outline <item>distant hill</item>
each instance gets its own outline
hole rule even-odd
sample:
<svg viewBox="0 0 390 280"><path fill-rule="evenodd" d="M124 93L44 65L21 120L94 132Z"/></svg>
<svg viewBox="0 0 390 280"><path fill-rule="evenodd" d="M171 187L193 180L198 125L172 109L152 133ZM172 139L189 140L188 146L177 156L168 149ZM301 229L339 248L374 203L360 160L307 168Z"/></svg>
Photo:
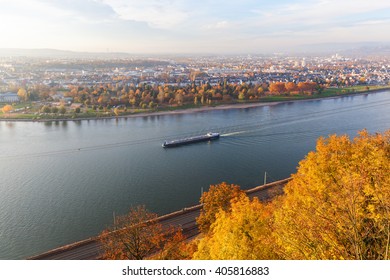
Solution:
<svg viewBox="0 0 390 280"><path fill-rule="evenodd" d="M105 58L109 59L116 58L130 57L130 54L126 53L108 53L110 52L105 53L83 52L77 52L61 50L51 49L28 49L6 48L0 48L0 57L24 57L47 58L101 58Z"/></svg>
<svg viewBox="0 0 390 280"><path fill-rule="evenodd" d="M280 53L289 55L292 54L307 56L316 55L331 55L337 53L344 56L350 56L361 57L378 55L379 56L390 56L390 42L369 42L347 43L336 43L307 44L301 45L294 48L290 48L283 51ZM110 59L121 58L148 57L163 58L161 57L171 58L177 56L174 54L134 54L118 52L78 52L53 49L30 49L8 48L0 48L0 57L21 57L44 58L55 58L78 59ZM206 55L206 54L187 54L190 56ZM208 55L213 56L219 54L209 54ZM187 55L178 55L181 57Z"/></svg>
<svg viewBox="0 0 390 280"><path fill-rule="evenodd" d="M360 56L383 55L390 55L390 42L368 42L346 43L339 43L335 42L333 43L309 44L302 45L295 49L295 53L325 54L331 54L338 53L342 55L349 56Z"/></svg>
<svg viewBox="0 0 390 280"><path fill-rule="evenodd" d="M390 44L386 45L382 45L369 47L369 46L351 49L344 53L344 55L355 56L389 56L390 58Z"/></svg>

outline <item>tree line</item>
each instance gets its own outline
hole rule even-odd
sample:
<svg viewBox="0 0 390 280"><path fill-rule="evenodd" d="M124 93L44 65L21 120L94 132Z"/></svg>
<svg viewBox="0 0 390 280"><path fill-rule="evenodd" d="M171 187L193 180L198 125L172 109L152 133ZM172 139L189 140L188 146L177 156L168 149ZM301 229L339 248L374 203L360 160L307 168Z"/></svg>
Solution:
<svg viewBox="0 0 390 280"><path fill-rule="evenodd" d="M36 100L47 101L53 101L60 92L65 97L71 97L75 103L81 103L87 106L116 106L123 105L124 107L139 108L155 108L158 106L180 106L188 104L199 105L207 105L215 103L225 103L241 101L255 101L267 96L274 95L312 94L316 92L321 92L323 87L315 82L300 82L297 84L293 82L278 82L258 84L246 83L230 84L225 80L224 82L214 85L207 83L200 85L196 85L194 81L191 85L182 86L178 85L152 85L141 83L137 85L133 84L111 84L88 86L71 86L66 90L60 88L41 85L28 88L19 88L18 95L22 101L32 101Z"/></svg>

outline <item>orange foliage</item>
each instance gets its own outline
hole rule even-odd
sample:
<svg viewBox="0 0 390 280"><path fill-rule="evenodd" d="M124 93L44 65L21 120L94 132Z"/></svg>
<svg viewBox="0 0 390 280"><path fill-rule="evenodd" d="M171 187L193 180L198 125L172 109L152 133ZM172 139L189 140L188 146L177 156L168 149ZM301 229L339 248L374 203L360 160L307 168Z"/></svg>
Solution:
<svg viewBox="0 0 390 280"><path fill-rule="evenodd" d="M285 84L286 90L291 93L292 92L296 91L298 90L298 86L293 82L289 82Z"/></svg>
<svg viewBox="0 0 390 280"><path fill-rule="evenodd" d="M298 85L298 90L301 92L308 92L312 93L318 86L318 84L314 82L299 82Z"/></svg>
<svg viewBox="0 0 390 280"><path fill-rule="evenodd" d="M13 110L13 107L10 105L6 105L2 108L2 112L5 114L8 113Z"/></svg>
<svg viewBox="0 0 390 280"><path fill-rule="evenodd" d="M146 210L144 206L139 206L131 209L129 213L123 216L116 217L114 226L103 231L99 237L103 249L102 256L103 259L118 260L124 260L128 259L132 260L153 259L169 260L182 259L190 259L194 251L193 246L185 243L185 237L182 233L181 229L174 227L170 227L164 230L162 226L156 219L157 215Z"/></svg>
<svg viewBox="0 0 390 280"><path fill-rule="evenodd" d="M141 260L146 258L162 248L162 245L165 239L163 230L161 225L156 221L157 215L147 211L144 206L139 206L135 208L132 208L128 214L116 218L115 223L113 227L102 232L99 237L103 248L103 258L115 260L120 259Z"/></svg>
<svg viewBox="0 0 390 280"><path fill-rule="evenodd" d="M280 94L286 92L286 90L285 83L279 82L274 82L269 85L269 91L272 93L276 93Z"/></svg>

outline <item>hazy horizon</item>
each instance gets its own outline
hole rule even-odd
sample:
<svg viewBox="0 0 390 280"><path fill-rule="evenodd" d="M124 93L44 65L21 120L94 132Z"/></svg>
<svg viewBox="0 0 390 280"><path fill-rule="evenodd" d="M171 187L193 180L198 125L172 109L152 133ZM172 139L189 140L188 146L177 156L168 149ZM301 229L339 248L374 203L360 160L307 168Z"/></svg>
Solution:
<svg viewBox="0 0 390 280"><path fill-rule="evenodd" d="M276 1L265 1L245 0L241 1L219 0L212 1L162 0L137 1L133 0L11 0L0 0L0 27L1 33L0 48L35 49L50 49L80 52L160 54L216 53L224 54L259 53L299 51L302 45L315 45L333 42L341 44L368 42L390 42L390 2L377 0L368 1L358 0L347 0L343 1L329 0L314 1L310 0Z"/></svg>

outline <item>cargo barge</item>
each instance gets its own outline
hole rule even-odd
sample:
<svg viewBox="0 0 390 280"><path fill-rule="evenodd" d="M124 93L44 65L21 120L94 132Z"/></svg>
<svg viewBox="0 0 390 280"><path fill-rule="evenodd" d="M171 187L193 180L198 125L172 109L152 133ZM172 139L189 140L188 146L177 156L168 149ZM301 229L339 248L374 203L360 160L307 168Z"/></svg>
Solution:
<svg viewBox="0 0 390 280"><path fill-rule="evenodd" d="M221 136L220 135L219 133L215 133L209 132L208 134L202 135L185 138L176 140L165 141L162 145L162 147L167 148L171 147L175 147L188 144L200 142L209 141L217 139Z"/></svg>

